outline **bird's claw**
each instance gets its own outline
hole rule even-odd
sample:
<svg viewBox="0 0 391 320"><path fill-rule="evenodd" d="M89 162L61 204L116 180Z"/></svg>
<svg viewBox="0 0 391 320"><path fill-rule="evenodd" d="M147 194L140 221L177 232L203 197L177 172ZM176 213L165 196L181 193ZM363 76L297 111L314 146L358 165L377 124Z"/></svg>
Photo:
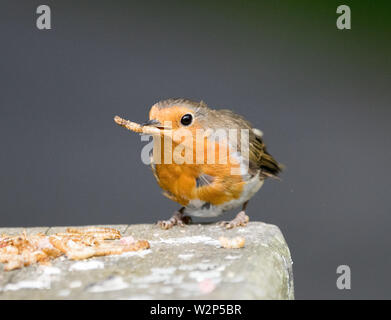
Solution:
<svg viewBox="0 0 391 320"><path fill-rule="evenodd" d="M181 227L184 227L186 223L187 224L191 223L192 219L188 216L184 216L184 214L179 211L177 212L175 212L173 216L168 220L164 220L160 221L157 222L157 225L166 230L171 228L175 225L177 225Z"/></svg>
<svg viewBox="0 0 391 320"><path fill-rule="evenodd" d="M237 215L233 220L229 221L222 221L218 223L219 226L224 227L227 229L231 229L235 227L244 226L246 226L247 225L249 221L249 217L245 214L245 211L242 211L237 214Z"/></svg>
<svg viewBox="0 0 391 320"><path fill-rule="evenodd" d="M166 230L171 228L175 225L174 224L172 221L168 220L164 220L162 221L158 221L157 224L159 226L163 229Z"/></svg>

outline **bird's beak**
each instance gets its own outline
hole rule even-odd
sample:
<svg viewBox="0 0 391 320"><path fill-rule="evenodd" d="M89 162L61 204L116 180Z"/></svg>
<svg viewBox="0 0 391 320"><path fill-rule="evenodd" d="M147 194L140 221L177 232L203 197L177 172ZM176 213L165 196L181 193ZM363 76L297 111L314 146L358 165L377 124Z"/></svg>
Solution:
<svg viewBox="0 0 391 320"><path fill-rule="evenodd" d="M153 127L160 129L161 130L168 129L170 128L165 127L161 122L155 119L150 119L152 120L149 120L143 123L142 126L146 126Z"/></svg>
<svg viewBox="0 0 391 320"><path fill-rule="evenodd" d="M149 120L141 124L143 126L150 126L159 127L160 124L161 126L161 124L158 120L152 119L150 120Z"/></svg>

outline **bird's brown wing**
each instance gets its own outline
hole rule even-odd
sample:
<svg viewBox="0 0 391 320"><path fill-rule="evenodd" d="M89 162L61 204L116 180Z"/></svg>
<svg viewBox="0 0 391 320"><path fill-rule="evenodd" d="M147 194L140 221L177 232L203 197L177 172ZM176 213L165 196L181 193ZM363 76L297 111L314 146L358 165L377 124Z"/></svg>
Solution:
<svg viewBox="0 0 391 320"><path fill-rule="evenodd" d="M260 171L261 178L270 177L277 178L279 173L282 171L283 166L276 161L268 152L262 137L262 133L259 129L254 129L250 122L246 120L243 116L237 114L230 110L225 109L215 110L208 114L213 117L213 122L215 127L224 127L240 129L249 129L249 166L250 174L255 174ZM240 143L238 147L240 150Z"/></svg>
<svg viewBox="0 0 391 320"><path fill-rule="evenodd" d="M256 172L260 169L260 175L263 177L270 177L277 178L282 169L282 165L281 165L267 152L266 147L263 141L262 137L252 133L250 136L249 159L249 166L250 172Z"/></svg>
<svg viewBox="0 0 391 320"><path fill-rule="evenodd" d="M198 120L202 125L202 127L216 129L222 128L237 129L240 135L241 129L249 129L249 171L252 176L260 172L260 178L272 177L277 178L283 167L268 153L264 142L262 138L262 132L259 130L254 128L249 121L248 121L242 116L230 110L225 109L213 110L204 106L197 109L197 116ZM240 142L237 146L240 153L241 144ZM239 137L237 141L241 141Z"/></svg>

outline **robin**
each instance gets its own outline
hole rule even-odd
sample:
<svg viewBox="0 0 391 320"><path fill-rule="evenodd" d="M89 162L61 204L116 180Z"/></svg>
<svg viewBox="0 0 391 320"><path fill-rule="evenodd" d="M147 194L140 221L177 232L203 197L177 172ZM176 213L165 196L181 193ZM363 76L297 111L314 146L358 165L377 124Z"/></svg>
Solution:
<svg viewBox="0 0 391 320"><path fill-rule="evenodd" d="M116 123L130 130L144 134L151 134L154 138L154 145L151 160L151 167L154 175L160 187L164 190L163 194L170 199L179 203L183 206L168 220L157 222L164 229L168 229L176 225L183 226L191 221L190 216L209 217L215 217L228 210L241 207L241 210L232 221L224 221L219 224L229 229L240 226L246 226L249 220L245 210L250 199L262 186L266 178L277 178L283 167L267 152L260 130L253 128L251 124L241 116L229 110L215 110L210 108L203 102L197 102L186 99L167 99L153 105L149 113L149 120L142 125L122 119L116 115L115 119ZM247 140L247 150L245 143L238 143L238 139Z"/></svg>

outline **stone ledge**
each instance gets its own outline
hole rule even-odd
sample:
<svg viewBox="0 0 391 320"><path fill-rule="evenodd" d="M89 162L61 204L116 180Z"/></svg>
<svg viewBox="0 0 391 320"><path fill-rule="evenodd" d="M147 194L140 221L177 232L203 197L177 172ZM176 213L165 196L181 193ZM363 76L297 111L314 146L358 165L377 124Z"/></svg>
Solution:
<svg viewBox="0 0 391 320"><path fill-rule="evenodd" d="M33 266L9 272L0 271L0 299L290 299L294 298L292 263L288 247L278 227L260 222L252 222L246 227L225 230L214 224L201 225L195 224L181 228L175 227L169 230L162 230L155 225L122 225L106 226L119 229L123 234L150 241L151 249L139 252L128 253L118 256L109 256L80 261L71 261L62 257L52 262L52 267ZM220 247L218 239L221 236L230 237L243 236L246 240L246 247L239 249L225 249ZM64 227L45 228L26 228L27 233L43 232L49 234L62 231ZM23 228L0 228L0 233L21 233Z"/></svg>

